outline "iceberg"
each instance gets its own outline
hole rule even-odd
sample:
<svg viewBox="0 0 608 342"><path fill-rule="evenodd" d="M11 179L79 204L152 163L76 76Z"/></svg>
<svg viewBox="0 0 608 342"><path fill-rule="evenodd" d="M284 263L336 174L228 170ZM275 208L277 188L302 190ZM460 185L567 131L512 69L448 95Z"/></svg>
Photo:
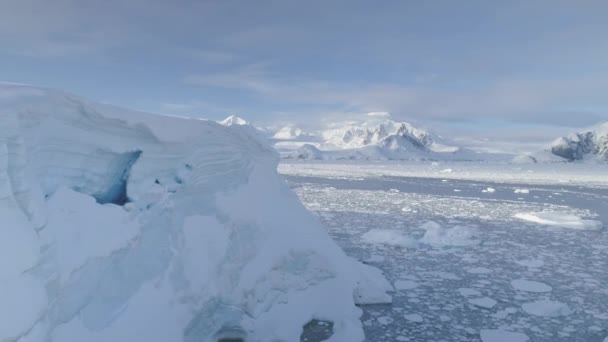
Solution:
<svg viewBox="0 0 608 342"><path fill-rule="evenodd" d="M211 121L149 114L97 103L67 93L24 85L1 84L0 97L0 341L216 341L223 339L255 341L298 341L305 325L314 320L331 321L333 331L329 341L364 341L359 304L390 301L391 286L380 271L347 257L277 174L278 156L267 142L245 125L224 125Z"/></svg>

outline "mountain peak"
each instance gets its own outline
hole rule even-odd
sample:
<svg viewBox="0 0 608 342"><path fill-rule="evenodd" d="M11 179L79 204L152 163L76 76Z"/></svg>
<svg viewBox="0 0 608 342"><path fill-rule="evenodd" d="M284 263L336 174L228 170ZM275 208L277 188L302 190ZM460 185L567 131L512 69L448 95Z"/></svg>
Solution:
<svg viewBox="0 0 608 342"><path fill-rule="evenodd" d="M230 115L225 119L219 122L221 124L226 126L237 125L247 125L250 123L249 122L235 115Z"/></svg>
<svg viewBox="0 0 608 342"><path fill-rule="evenodd" d="M596 157L601 160L608 161L608 121L597 125L588 130L569 134L565 137L561 137L553 141L549 146L548 151L555 155L570 161L582 160L591 157Z"/></svg>

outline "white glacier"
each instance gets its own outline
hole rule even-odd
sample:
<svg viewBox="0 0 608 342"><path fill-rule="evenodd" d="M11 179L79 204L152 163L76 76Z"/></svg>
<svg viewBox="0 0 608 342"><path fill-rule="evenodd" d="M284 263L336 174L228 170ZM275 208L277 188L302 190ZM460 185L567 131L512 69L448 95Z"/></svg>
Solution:
<svg viewBox="0 0 608 342"><path fill-rule="evenodd" d="M0 85L0 322L0 341L215 341L221 329L243 331L249 341L298 340L304 325L315 318L334 322L332 341L362 341L361 311L354 304L391 301L386 292L392 288L379 271L347 257L276 174L278 155L245 125L224 126L211 121L152 115L91 102L62 92L20 85Z"/></svg>

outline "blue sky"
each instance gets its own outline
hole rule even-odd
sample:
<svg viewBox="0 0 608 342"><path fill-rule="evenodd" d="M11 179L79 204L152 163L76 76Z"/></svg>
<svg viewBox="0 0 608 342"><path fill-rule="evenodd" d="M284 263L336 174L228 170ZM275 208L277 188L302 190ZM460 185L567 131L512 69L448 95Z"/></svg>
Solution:
<svg viewBox="0 0 608 342"><path fill-rule="evenodd" d="M314 126L326 121L356 118L372 111L389 111L396 118L413 122L445 135L474 136L478 139L540 143L560 134L608 119L608 2L604 1L302 1L177 1L0 0L0 79L62 89L100 101L148 111L219 119L233 113L263 125L291 123Z"/></svg>

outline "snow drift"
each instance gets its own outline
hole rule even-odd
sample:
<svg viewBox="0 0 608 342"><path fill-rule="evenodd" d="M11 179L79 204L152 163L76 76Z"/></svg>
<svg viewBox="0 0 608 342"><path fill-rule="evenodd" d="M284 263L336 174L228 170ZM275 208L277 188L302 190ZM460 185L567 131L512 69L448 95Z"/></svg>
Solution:
<svg viewBox="0 0 608 342"><path fill-rule="evenodd" d="M356 304L391 301L386 292L391 288L378 270L348 259L276 174L277 154L245 125L231 121L225 126L209 121L151 115L98 104L61 92L19 85L0 85L0 341L214 341L222 337L247 336L247 341L298 341L304 325L315 318L334 322L332 341L362 341L364 337Z"/></svg>

